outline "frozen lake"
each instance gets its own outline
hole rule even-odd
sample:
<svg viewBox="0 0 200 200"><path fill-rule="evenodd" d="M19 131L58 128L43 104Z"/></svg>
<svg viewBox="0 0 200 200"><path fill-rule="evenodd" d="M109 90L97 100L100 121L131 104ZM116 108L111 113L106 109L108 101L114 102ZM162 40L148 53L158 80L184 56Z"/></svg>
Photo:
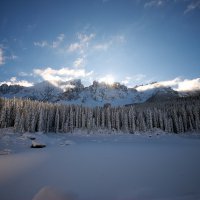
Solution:
<svg viewBox="0 0 200 200"><path fill-rule="evenodd" d="M42 200L46 199L51 200L55 199L59 200L144 200L149 199L168 200L195 200L200 199L200 136L154 135L150 137L147 135L82 135L49 135L49 137L39 134L35 138L46 143L48 147L41 149L30 149L30 140L22 136L15 136L11 134L6 138L6 136L1 137L0 146L1 150L6 148L10 150L12 154L6 155L0 155L0 200Z"/></svg>

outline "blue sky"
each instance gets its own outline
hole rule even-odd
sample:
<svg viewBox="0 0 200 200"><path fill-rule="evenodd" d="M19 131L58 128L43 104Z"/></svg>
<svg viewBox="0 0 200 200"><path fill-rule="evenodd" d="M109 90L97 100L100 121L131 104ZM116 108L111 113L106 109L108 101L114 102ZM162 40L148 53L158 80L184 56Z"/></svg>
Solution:
<svg viewBox="0 0 200 200"><path fill-rule="evenodd" d="M155 81L184 80L188 79L191 80L199 78L200 70L200 0L33 0L28 1L26 0L0 0L0 82L19 83L26 85L40 81L47 80L53 83L60 81L64 81L76 78L81 78L86 86L94 80L105 81L109 82L118 81L130 86Z"/></svg>

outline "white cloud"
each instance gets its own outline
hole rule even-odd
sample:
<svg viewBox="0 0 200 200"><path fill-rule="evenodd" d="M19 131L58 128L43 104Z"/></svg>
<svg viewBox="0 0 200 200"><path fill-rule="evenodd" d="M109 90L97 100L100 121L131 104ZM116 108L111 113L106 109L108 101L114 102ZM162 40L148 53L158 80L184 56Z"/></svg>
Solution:
<svg viewBox="0 0 200 200"><path fill-rule="evenodd" d="M2 48L0 48L0 65L1 65L5 64L5 60L4 53Z"/></svg>
<svg viewBox="0 0 200 200"><path fill-rule="evenodd" d="M93 39L94 37L95 39L95 35L96 34L92 33L88 35L82 33L78 33L77 36L80 41L80 43L87 43Z"/></svg>
<svg viewBox="0 0 200 200"><path fill-rule="evenodd" d="M129 85L131 80L131 77L127 76L128 77L124 77L126 78L122 81L120 82L125 85Z"/></svg>
<svg viewBox="0 0 200 200"><path fill-rule="evenodd" d="M56 38L56 39L51 42L47 42L46 40L34 42L34 44L33 42L34 46L37 46L42 48L45 47L53 48L57 48L61 45L64 40L65 36L64 34L59 34Z"/></svg>
<svg viewBox="0 0 200 200"><path fill-rule="evenodd" d="M2 45L0 43L0 65L1 65L5 64L7 60L14 60L18 59L18 56L15 55L11 53L6 52L6 54L7 54L9 55L5 55L5 49L8 49L6 48Z"/></svg>
<svg viewBox="0 0 200 200"><path fill-rule="evenodd" d="M44 47L48 46L48 42L46 41L43 41L39 42L34 42L34 46L43 47Z"/></svg>
<svg viewBox="0 0 200 200"><path fill-rule="evenodd" d="M200 90L200 78L198 78L190 80L186 79L179 83L177 90L178 91L187 91L196 90Z"/></svg>
<svg viewBox="0 0 200 200"><path fill-rule="evenodd" d="M87 35L88 34L78 33L77 32L77 36L78 42L72 43L68 46L68 52L72 53L73 52L77 52L81 54L86 54L87 51L89 46L91 46L93 50L102 50L106 51L107 49L113 45L118 44L124 43L125 41L125 37L122 35L117 35L113 36L107 41L106 42L104 41L101 43L97 43L93 45L91 45L91 41L95 38L96 34L92 33Z"/></svg>
<svg viewBox="0 0 200 200"><path fill-rule="evenodd" d="M162 87L170 87L175 90L177 91L184 92L189 91L200 90L200 78L192 79L191 80L187 79L175 78L176 79L166 81L158 82L151 84L146 85L137 87L138 92L139 91L143 91L152 89Z"/></svg>
<svg viewBox="0 0 200 200"><path fill-rule="evenodd" d="M34 74L40 76L43 80L48 81L53 84L57 86L59 86L59 82L61 82L76 79L78 78L83 79L88 77L92 75L93 71L88 72L87 73L85 69L78 69L62 68L57 70L49 67L45 69L34 69Z"/></svg>
<svg viewBox="0 0 200 200"><path fill-rule="evenodd" d="M183 3L187 5L186 10L185 8L184 14L188 14L187 13L197 9L200 9L200 0L147 0L149 1L141 0L137 0L143 2L144 2L144 8L153 7L160 7L165 5L169 3Z"/></svg>
<svg viewBox="0 0 200 200"><path fill-rule="evenodd" d="M194 0L189 4L188 5L185 11L184 10L184 14L188 14L187 13L196 9L200 9L200 0Z"/></svg>
<svg viewBox="0 0 200 200"><path fill-rule="evenodd" d="M74 43L70 44L68 48L68 52L74 52L79 50L83 47L82 46L81 44L76 42L77 43Z"/></svg>
<svg viewBox="0 0 200 200"><path fill-rule="evenodd" d="M63 33L59 35L58 34L57 40L62 42L64 40L65 36Z"/></svg>
<svg viewBox="0 0 200 200"><path fill-rule="evenodd" d="M101 82L111 85L115 82L115 79L113 75L109 74L108 74L103 77L99 78L99 80L97 81Z"/></svg>
<svg viewBox="0 0 200 200"><path fill-rule="evenodd" d="M11 79L7 81L1 82L0 81L0 85L4 84L11 85L18 85L22 86L27 87L33 86L33 83L31 82L26 81L28 80L17 80L17 78L15 77L11 77Z"/></svg>
<svg viewBox="0 0 200 200"><path fill-rule="evenodd" d="M180 78L174 78L176 79L166 81L158 82L152 83L154 84L149 84L137 87L137 90L141 91L150 90L155 88L166 87L172 87L174 90L180 81Z"/></svg>
<svg viewBox="0 0 200 200"><path fill-rule="evenodd" d="M80 57L78 58L73 62L73 66L77 68L80 67L84 67L86 62L85 57Z"/></svg>
<svg viewBox="0 0 200 200"><path fill-rule="evenodd" d="M86 67L85 66L87 62L87 57L91 41L92 40L95 38L95 34L94 33L86 34L81 33L77 33L77 41L74 43L72 43L68 46L67 51L70 53L78 53L79 55L79 57L75 59L73 63L73 67L77 68L84 67Z"/></svg>
<svg viewBox="0 0 200 200"><path fill-rule="evenodd" d="M65 35L63 34L59 34L61 35L58 35L56 40L52 42L52 43L51 47L54 48L58 48L63 41L64 41Z"/></svg>
<svg viewBox="0 0 200 200"><path fill-rule="evenodd" d="M147 2L144 4L145 9L147 7L159 7L163 5L167 0L151 0Z"/></svg>
<svg viewBox="0 0 200 200"><path fill-rule="evenodd" d="M127 86L128 87L133 87L137 84L139 84L143 82L145 81L143 80L147 77L146 76L145 74L137 74L133 76L129 76L125 77L126 78L122 81L120 82L123 84Z"/></svg>
<svg viewBox="0 0 200 200"><path fill-rule="evenodd" d="M85 54L90 44L90 41L95 38L95 34L93 33L86 35L88 34L78 33L77 32L77 36L78 42L73 43L69 45L67 49L69 53L70 52L77 52L81 54Z"/></svg>
<svg viewBox="0 0 200 200"><path fill-rule="evenodd" d="M87 34L83 33L77 33L77 38L75 42L68 45L67 50L68 53L75 53L76 56L77 54L77 58L73 61L72 66L76 68L85 67L88 61L88 55L92 53L94 52L92 51L106 51L110 46L123 43L124 41L125 43L125 37L122 35L116 35L111 37L107 42L99 43L95 43L93 40L95 39L96 35L95 33L91 33Z"/></svg>

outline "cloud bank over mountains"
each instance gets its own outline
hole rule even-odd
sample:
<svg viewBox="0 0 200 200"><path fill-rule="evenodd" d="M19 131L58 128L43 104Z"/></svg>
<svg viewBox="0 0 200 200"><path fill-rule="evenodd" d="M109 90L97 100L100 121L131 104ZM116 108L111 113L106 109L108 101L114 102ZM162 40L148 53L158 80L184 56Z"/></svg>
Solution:
<svg viewBox="0 0 200 200"><path fill-rule="evenodd" d="M192 79L186 79L176 78L172 80L158 82L151 84L146 85L137 87L137 90L142 91L143 91L156 88L163 87L170 87L174 90L181 92L193 91L200 90L200 78Z"/></svg>
<svg viewBox="0 0 200 200"><path fill-rule="evenodd" d="M169 87L176 91L180 92L195 91L200 90L200 78L190 79L186 79L178 77L174 79L170 80L157 82L153 82L148 84L136 86L130 86L130 83L136 81L133 79L143 79L146 77L143 75L138 75L130 77L125 77L124 81L120 81L114 80L113 76L109 74L104 76L105 77L96 77L95 79L95 75L93 71L87 71L84 69L76 69L62 68L58 70L53 69L49 67L48 67L44 69L34 69L33 74L33 76L38 76L43 81L47 81L55 86L60 88L63 89L63 83L69 81L77 79L83 80L86 79L91 79L91 85L93 81L104 82L110 85L111 85L115 82L118 82L128 87L136 87L138 91L143 91L164 87ZM4 84L11 85L20 85L25 87L29 87L34 85L34 83L26 80L18 80L17 77L12 77L10 80L6 81L0 82L0 85Z"/></svg>

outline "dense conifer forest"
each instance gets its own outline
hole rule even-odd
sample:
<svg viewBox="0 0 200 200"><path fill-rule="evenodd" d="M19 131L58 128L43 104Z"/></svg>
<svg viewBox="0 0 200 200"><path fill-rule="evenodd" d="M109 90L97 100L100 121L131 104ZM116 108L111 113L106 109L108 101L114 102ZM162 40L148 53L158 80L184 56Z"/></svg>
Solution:
<svg viewBox="0 0 200 200"><path fill-rule="evenodd" d="M103 107L95 107L93 108L76 105L66 105L28 100L16 99L0 99L0 128L14 127L15 132L43 132L47 133L49 132L64 133L73 132L78 129L85 130L89 132L94 132L97 130L104 130L111 133L120 131L132 133L137 132L144 132L157 128L170 133L179 133L198 130L200 129L200 97L191 97L189 98L180 98L175 100L162 102L150 103L146 103L134 105L118 107L112 107L108 104Z"/></svg>

